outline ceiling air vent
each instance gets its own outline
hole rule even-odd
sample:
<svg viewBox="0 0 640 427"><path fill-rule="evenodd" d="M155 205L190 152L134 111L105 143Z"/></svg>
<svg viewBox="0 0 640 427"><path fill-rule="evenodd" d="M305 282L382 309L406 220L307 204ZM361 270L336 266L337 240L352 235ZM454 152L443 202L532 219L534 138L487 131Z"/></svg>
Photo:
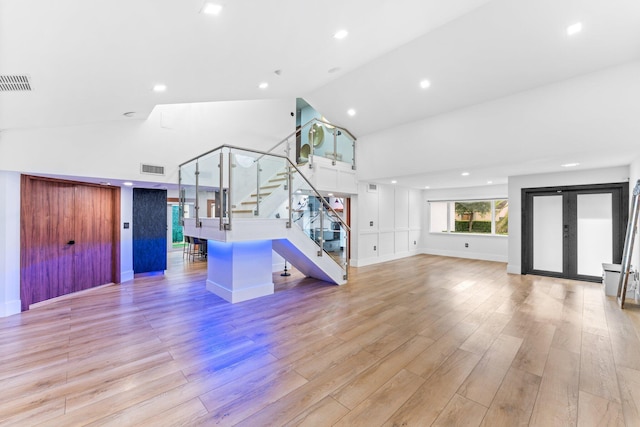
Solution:
<svg viewBox="0 0 640 427"><path fill-rule="evenodd" d="M368 192L374 193L377 192L377 184L368 183Z"/></svg>
<svg viewBox="0 0 640 427"><path fill-rule="evenodd" d="M148 174L159 175L163 175L165 174L164 170L164 166L160 166L145 164L141 164L141 173Z"/></svg>
<svg viewBox="0 0 640 427"><path fill-rule="evenodd" d="M0 92L17 91L31 91L32 89L30 80L28 75L0 75Z"/></svg>

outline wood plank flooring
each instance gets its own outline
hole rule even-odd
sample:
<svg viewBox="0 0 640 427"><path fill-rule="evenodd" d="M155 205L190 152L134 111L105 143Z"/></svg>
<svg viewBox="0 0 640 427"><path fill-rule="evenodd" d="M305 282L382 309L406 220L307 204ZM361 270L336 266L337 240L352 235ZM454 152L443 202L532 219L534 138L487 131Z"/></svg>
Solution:
<svg viewBox="0 0 640 427"><path fill-rule="evenodd" d="M0 425L35 426L111 425L116 426L456 426L640 426L640 309L632 304L624 311L602 293L602 285L532 276L507 275L503 263L422 255L368 267L352 268L348 285L337 287L295 274L284 279L275 273L276 294L233 306L205 290L206 263L182 262L181 253L171 255L167 274L142 277L121 285L106 286L47 303L24 313L0 320Z"/></svg>

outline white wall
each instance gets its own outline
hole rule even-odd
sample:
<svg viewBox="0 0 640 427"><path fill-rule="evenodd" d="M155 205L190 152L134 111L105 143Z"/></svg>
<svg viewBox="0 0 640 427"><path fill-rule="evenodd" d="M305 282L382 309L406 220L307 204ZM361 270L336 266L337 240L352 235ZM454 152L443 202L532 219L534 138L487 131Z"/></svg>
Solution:
<svg viewBox="0 0 640 427"><path fill-rule="evenodd" d="M570 172L533 175L526 175L509 177L508 191L509 199L509 213L508 261L507 272L515 274L521 274L521 229L522 223L521 218L522 214L521 191L524 188L549 187L556 186L582 185L603 183L626 182L629 178L629 166L586 170L578 170Z"/></svg>
<svg viewBox="0 0 640 427"><path fill-rule="evenodd" d="M0 317L6 316L20 312L21 308L20 297L20 182L20 174L0 171Z"/></svg>
<svg viewBox="0 0 640 427"><path fill-rule="evenodd" d="M362 266L401 258L419 253L419 249L422 239L422 207L420 190L410 189L388 185L377 184L377 192L368 191L368 183L360 182L358 186L358 195L351 198L352 242L351 264L355 266Z"/></svg>
<svg viewBox="0 0 640 427"><path fill-rule="evenodd" d="M506 262L508 258L508 240L506 236L471 234L432 233L429 231L431 218L428 201L446 201L484 199L507 199L508 185L487 185L487 186L452 189L434 190L423 190L424 213L422 227L424 231L423 245L421 251L428 254ZM511 233L511 205L509 205L509 233ZM464 247L467 242L469 247Z"/></svg>
<svg viewBox="0 0 640 427"><path fill-rule="evenodd" d="M70 176L174 183L178 183L178 165L205 152L224 144L266 150L295 130L295 119L290 113L295 111L295 100L234 101L227 102L167 105L157 106L147 120L121 121L68 127L8 130L0 131L0 170L15 171L36 174L50 174ZM140 173L140 163L165 166L166 175L159 177Z"/></svg>
<svg viewBox="0 0 640 427"><path fill-rule="evenodd" d="M133 258L133 239L132 232L133 228L132 223L133 189L129 187L121 187L121 221L120 225L121 239L121 261L121 282L125 282L134 279ZM129 223L129 229L124 228L124 223Z"/></svg>

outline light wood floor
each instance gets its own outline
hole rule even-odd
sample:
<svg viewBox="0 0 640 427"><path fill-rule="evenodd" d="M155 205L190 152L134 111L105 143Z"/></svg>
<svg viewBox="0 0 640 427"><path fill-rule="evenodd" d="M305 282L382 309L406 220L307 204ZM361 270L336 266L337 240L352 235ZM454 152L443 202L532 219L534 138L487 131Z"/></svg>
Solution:
<svg viewBox="0 0 640 427"><path fill-rule="evenodd" d="M173 425L440 426L573 426L640 425L640 310L632 306L621 312L597 284L505 274L506 264L423 255L374 266L352 269L349 284L339 287L294 275L279 282L275 295L232 306L205 290L205 263L183 263L179 252L166 275L143 277L120 286L112 285L38 307L26 313L0 319L0 424L27 426L105 425L166 426Z"/></svg>

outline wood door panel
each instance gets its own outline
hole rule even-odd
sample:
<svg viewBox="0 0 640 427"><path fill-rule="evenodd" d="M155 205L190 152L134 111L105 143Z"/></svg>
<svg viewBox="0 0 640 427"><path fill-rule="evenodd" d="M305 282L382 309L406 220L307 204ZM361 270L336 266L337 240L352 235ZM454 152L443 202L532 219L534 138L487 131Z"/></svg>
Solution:
<svg viewBox="0 0 640 427"><path fill-rule="evenodd" d="M74 191L73 186L60 183L52 183L23 177L23 187L21 211L21 292L22 310L28 309L28 305L69 293L73 290L74 277L73 268L73 246L67 243L73 239L74 211L73 213Z"/></svg>
<svg viewBox="0 0 640 427"><path fill-rule="evenodd" d="M112 282L112 250L113 246L112 231L112 224L114 220L112 189L84 186L76 186L76 209L75 234L76 238L75 259L75 291L82 290Z"/></svg>
<svg viewBox="0 0 640 427"><path fill-rule="evenodd" d="M120 236L119 232L120 212L120 188L102 186L23 175L21 181L21 297L22 311L27 310L31 304L59 296L120 280Z"/></svg>

